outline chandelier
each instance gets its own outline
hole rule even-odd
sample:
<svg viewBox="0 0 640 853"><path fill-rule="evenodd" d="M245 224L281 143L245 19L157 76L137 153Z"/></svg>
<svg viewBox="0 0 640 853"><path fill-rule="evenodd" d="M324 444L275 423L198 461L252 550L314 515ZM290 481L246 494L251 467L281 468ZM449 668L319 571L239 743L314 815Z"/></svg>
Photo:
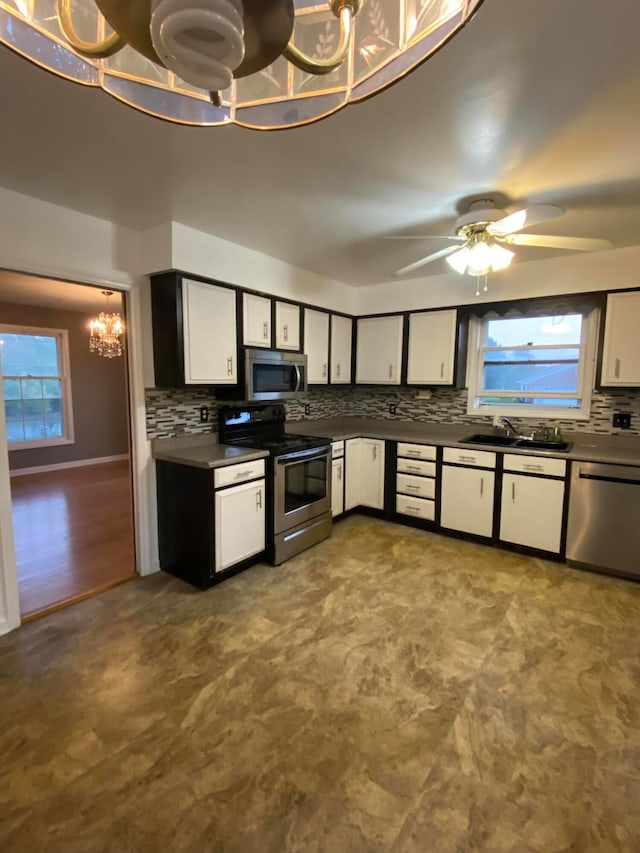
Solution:
<svg viewBox="0 0 640 853"><path fill-rule="evenodd" d="M256 129L282 129L310 123L382 91L425 61L465 24L484 0L0 0L0 42L55 74L103 90L136 109L173 122L194 125L236 124Z"/></svg>
<svg viewBox="0 0 640 853"><path fill-rule="evenodd" d="M100 356L111 358L121 356L123 351L123 337L125 329L124 324L119 313L110 313L106 312L101 312L98 317L90 321L89 325L90 333L89 348L91 352L95 352ZM109 297L113 295L113 291L101 291L106 298L107 310L109 306Z"/></svg>

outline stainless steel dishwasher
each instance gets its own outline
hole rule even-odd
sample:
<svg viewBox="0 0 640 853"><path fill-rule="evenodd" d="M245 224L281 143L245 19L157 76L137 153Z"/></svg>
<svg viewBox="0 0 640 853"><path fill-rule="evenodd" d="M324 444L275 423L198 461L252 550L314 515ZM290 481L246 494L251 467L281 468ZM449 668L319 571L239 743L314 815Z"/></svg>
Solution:
<svg viewBox="0 0 640 853"><path fill-rule="evenodd" d="M566 554L567 561L640 578L640 467L582 462L573 462L572 469Z"/></svg>

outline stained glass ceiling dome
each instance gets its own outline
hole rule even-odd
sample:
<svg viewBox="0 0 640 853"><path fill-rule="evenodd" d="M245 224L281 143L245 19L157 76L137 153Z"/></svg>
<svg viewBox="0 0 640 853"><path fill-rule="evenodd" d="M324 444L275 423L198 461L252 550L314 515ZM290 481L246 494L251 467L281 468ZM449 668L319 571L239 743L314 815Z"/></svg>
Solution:
<svg viewBox="0 0 640 853"><path fill-rule="evenodd" d="M47 70L81 84L98 87L138 110L175 123L210 126L234 124L256 129L284 129L311 123L378 93L421 64L461 28L481 4L482 0L249 0L33 0L0 0L0 42ZM189 38L206 18L206 26L215 21L215 39L223 38L230 65L244 59L246 64L214 78L221 88L203 88L204 76L183 71L177 55L184 35ZM249 55L253 33L264 31L276 17L290 19L284 42L271 55L262 51L263 65L253 72ZM144 18L142 46L123 36L119 21L126 16L137 24ZM214 37L198 28L196 39L185 47L188 55L194 45L208 49ZM111 55L88 55L83 47L112 46ZM180 32L176 35L170 28L182 15ZM345 55L335 71L330 65Z"/></svg>

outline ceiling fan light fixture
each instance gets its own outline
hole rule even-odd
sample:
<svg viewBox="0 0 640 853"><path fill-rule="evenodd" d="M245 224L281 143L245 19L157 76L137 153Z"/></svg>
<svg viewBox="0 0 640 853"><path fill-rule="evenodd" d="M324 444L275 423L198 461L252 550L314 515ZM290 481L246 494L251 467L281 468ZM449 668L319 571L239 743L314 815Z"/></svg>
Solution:
<svg viewBox="0 0 640 853"><path fill-rule="evenodd" d="M381 92L419 66L454 36L475 13L484 0L448 0L444 2L371 0L347 0L75 0L0 0L0 42L52 73L87 86L98 87L135 109L172 122L200 126L238 125L255 129L284 129L309 124Z"/></svg>
<svg viewBox="0 0 640 853"><path fill-rule="evenodd" d="M447 256L446 261L454 270L460 274L464 274L466 272L469 260L470 250L464 246L463 248L451 255Z"/></svg>
<svg viewBox="0 0 640 853"><path fill-rule="evenodd" d="M445 258L453 269L460 274L466 273L473 276L484 276L492 271L496 272L508 267L514 256L513 252L494 243L490 243L483 239L479 239L471 245L463 247L457 252Z"/></svg>

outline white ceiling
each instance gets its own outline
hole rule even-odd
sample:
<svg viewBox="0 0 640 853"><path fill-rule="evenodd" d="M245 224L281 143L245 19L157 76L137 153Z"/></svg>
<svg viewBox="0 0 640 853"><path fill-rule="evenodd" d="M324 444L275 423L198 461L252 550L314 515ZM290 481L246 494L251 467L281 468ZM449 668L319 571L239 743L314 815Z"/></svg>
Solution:
<svg viewBox="0 0 640 853"><path fill-rule="evenodd" d="M2 105L1 186L141 230L171 219L355 286L389 280L394 270L440 247L440 242L384 241L383 236L402 233L446 234L469 197L493 195L503 207L550 200L567 208L567 215L533 231L609 238L617 247L640 243L640 3L636 0L546 0L486 0L475 17L437 56L386 92L315 125L290 131L265 133L235 128L188 128L164 123L133 111L103 93L55 78L5 49L0 50L0 101ZM518 249L518 262L552 255L549 250ZM425 267L421 275L444 271L443 261Z"/></svg>

